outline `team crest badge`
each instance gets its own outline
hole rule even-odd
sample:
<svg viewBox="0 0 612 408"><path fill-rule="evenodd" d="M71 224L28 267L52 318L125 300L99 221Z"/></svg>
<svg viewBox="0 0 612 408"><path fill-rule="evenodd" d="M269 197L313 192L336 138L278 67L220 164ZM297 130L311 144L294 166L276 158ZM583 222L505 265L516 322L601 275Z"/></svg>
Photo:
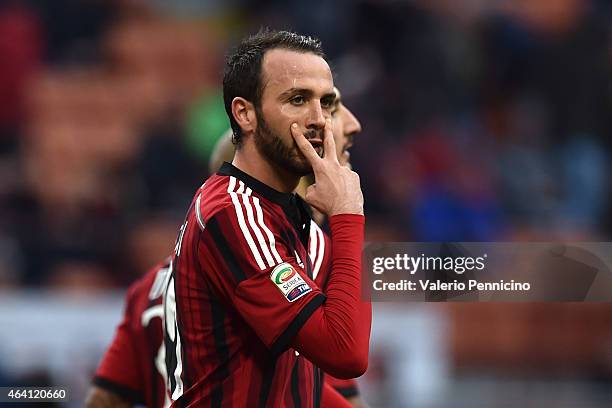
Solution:
<svg viewBox="0 0 612 408"><path fill-rule="evenodd" d="M308 293L312 291L312 289L297 272L291 264L287 263L282 263L273 269L270 276L271 280L277 287L289 302L293 302Z"/></svg>

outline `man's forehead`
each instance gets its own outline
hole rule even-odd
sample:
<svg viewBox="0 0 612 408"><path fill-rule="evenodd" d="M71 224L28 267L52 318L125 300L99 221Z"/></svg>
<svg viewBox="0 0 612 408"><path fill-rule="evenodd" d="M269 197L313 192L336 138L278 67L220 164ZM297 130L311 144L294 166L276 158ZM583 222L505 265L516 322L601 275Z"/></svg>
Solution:
<svg viewBox="0 0 612 408"><path fill-rule="evenodd" d="M331 71L326 61L322 58L312 53L295 51L283 49L274 49L267 52L264 56L262 67L262 73L264 82L267 86L273 85L290 88L294 88L320 86L327 88L326 93L333 88L333 81Z"/></svg>

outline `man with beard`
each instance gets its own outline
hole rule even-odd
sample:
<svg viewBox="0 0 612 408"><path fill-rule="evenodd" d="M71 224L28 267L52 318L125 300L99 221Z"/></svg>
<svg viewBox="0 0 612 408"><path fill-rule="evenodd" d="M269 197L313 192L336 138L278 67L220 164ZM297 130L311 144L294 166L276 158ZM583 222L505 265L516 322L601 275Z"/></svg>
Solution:
<svg viewBox="0 0 612 408"><path fill-rule="evenodd" d="M336 96L332 110L332 129L336 147L337 156L340 164L351 168L349 149L352 147L355 135L361 132L361 125L359 121L355 116L342 101L341 92L335 86L334 91ZM209 170L211 174L217 171L223 163L225 161L231 162L234 156L235 148L232 142L232 138L233 134L230 128L217 142L211 153L209 161ZM312 175L307 175L300 182L298 189L303 185L303 190L298 191L304 193L306 186L312 184Z"/></svg>
<svg viewBox="0 0 612 408"><path fill-rule="evenodd" d="M362 196L358 175L338 162L330 121L335 98L331 73L318 40L292 33L264 31L245 39L228 58L224 75L224 101L233 131L237 150L232 164L227 163L197 191L177 239L164 304L166 363L173 406L264 407L311 407L336 393L328 386L323 393L322 370L338 378L355 378L366 370L372 307L361 299L360 271L364 221ZM331 259L327 267L310 261L323 249L321 235L304 201L293 193L301 177L314 172L315 183L306 190L305 201L328 217L331 231ZM316 245L311 245L312 236L320 237Z"/></svg>
<svg viewBox="0 0 612 408"><path fill-rule="evenodd" d="M343 102L340 89L334 88L336 96L332 110L332 126L338 160L341 165L351 167L349 150L353 145L355 135L361 132L361 125L359 121ZM337 379L329 375L324 375L324 380L350 402L353 408L368 406L361 397L357 383L354 379L344 380ZM212 152L209 167L212 174L225 162L233 159L235 150L232 141L232 133L230 129L219 141ZM296 191L299 195L304 196L308 186L314 182L312 175L307 175L301 179ZM312 215L320 226L325 222L322 214L315 210ZM323 248L318 254L326 264L330 259ZM316 245L316 238L310 241L311 246ZM312 264L316 264L319 259L311 259ZM329 243L329 237L325 234L325 242ZM320 286L325 286L325 282L320 282Z"/></svg>
<svg viewBox="0 0 612 408"><path fill-rule="evenodd" d="M117 328L114 339L105 354L96 372L86 403L87 408L97 408L109 406L120 407L131 407L134 403L143 402L149 408L168 407L170 403L165 388L167 375L165 366L161 306L162 290L169 268L168 260L164 264L154 267L130 287L127 294L123 321ZM361 131L361 126L358 120L342 102L341 95L338 89L334 88L336 96L331 114L333 134L336 145L337 156L341 165L350 166L348 150L353 146L353 137ZM367 406L360 396L356 380L340 380L324 374L324 380L343 396L355 408ZM234 146L231 142L231 130L219 140L209 163L210 172L214 173L224 161L231 161L234 155ZM308 185L312 184L311 176L305 176L296 190L303 195ZM326 265L331 257L323 250L317 252ZM329 252L329 239L326 235L325 240ZM314 265L319 260L314 258L310 260ZM325 282L319 282L315 279L316 283L325 286ZM316 241L312 240L310 246L315 245Z"/></svg>

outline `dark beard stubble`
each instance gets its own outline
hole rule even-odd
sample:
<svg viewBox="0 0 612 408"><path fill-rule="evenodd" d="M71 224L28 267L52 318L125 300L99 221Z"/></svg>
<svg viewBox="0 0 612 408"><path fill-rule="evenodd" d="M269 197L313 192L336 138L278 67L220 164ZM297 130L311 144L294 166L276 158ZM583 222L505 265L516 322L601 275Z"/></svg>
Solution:
<svg viewBox="0 0 612 408"><path fill-rule="evenodd" d="M300 177L307 175L312 173L312 168L310 164L302 154L298 150L297 145L287 146L282 140L280 136L275 134L268 125L259 109L256 109L257 125L257 129L254 135L257 150L270 162L276 167Z"/></svg>

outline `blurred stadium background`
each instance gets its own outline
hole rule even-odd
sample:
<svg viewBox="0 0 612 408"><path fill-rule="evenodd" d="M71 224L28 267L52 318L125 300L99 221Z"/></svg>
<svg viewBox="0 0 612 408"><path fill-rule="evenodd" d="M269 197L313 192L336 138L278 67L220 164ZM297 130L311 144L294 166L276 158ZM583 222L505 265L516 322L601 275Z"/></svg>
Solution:
<svg viewBox="0 0 612 408"><path fill-rule="evenodd" d="M210 149L227 127L219 86L224 52L232 42L264 25L317 35L323 41L345 101L361 121L364 129L351 153L354 166L361 174L368 212L368 241L612 240L610 165L612 126L612 3L605 0L369 0L304 1L190 0L3 0L0 9L0 385L61 385L71 387L73 406L80 406L90 377L119 320L125 287L169 252L193 192L206 176ZM397 304L376 304L370 369L360 382L365 399L375 407L609 407L612 396L612 304Z"/></svg>

